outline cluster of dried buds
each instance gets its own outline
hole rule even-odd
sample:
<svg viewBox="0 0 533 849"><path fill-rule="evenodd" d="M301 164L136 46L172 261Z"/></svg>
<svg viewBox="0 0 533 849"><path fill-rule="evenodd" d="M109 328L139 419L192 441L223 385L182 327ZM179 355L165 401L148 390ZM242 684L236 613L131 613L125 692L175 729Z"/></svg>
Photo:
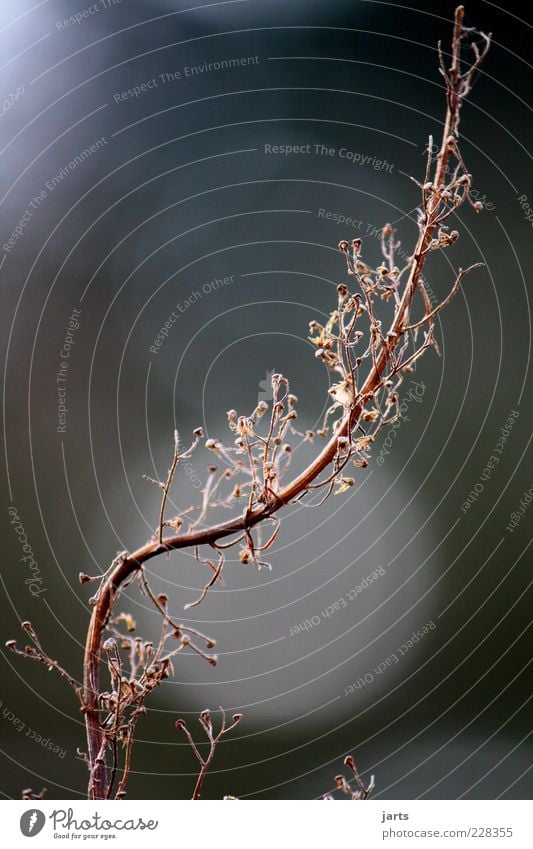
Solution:
<svg viewBox="0 0 533 849"><path fill-rule="evenodd" d="M341 792L352 800L367 800L375 787L374 775L371 776L369 784L365 785L360 776L352 756L348 755L344 760L344 765L348 767L351 771L353 776L353 785L342 775L335 776L335 789ZM334 800L334 796L330 792L321 798L328 801Z"/></svg>

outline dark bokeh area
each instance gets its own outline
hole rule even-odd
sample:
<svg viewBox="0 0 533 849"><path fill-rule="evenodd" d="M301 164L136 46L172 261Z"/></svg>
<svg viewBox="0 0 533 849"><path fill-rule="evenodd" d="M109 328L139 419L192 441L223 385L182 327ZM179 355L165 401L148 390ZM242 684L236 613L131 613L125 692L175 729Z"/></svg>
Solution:
<svg viewBox="0 0 533 849"><path fill-rule="evenodd" d="M422 180L429 134L438 140L445 108L436 45L449 40L453 3L243 0L230 2L22 0L0 6L0 43L2 47L0 312L3 373L2 640L24 639L19 622L30 619L49 653L79 679L93 585L79 585L78 572L103 572L117 552L141 546L157 525L160 493L141 476L165 477L175 428L187 436L201 424L209 437L227 438L226 409L248 412L267 394L270 374L283 371L298 397L301 429L313 428L324 413L330 379L308 340L308 322L332 312L336 285L347 278L338 239L360 237L369 263L379 263L378 228L391 221L408 256L416 237L417 178ZM203 707L244 713L240 727L221 745L203 791L206 798L313 798L329 791L347 753L353 754L365 780L375 774L378 798L526 798L530 707L527 588L531 515L527 378L531 341L527 275L532 216L528 44L531 33L516 4L467 3L466 22L494 34L494 43L462 114L462 150L485 210L481 216L465 205L457 216L458 244L432 255L426 276L437 297L446 294L458 268L482 261L437 324L441 357L430 351L404 386L405 416L393 434L385 431L354 487L315 510L294 504L285 512L267 572L229 558L224 585L215 587L200 606L184 611L205 583L205 571L186 551L150 561L153 587L168 594L176 617L216 638L219 662L215 669L191 653L177 656L174 677L151 698L134 752L129 798L182 798L190 795L197 763L173 725L182 716L193 729ZM23 787L47 787L49 798L83 798L86 788L84 724L73 694L57 674L3 650L0 723L3 797L18 798ZM200 450L178 475L171 500L180 509L197 500L211 456ZM143 635L154 634L158 619L134 585L121 600ZM36 565L31 571L14 526L15 511ZM321 448L316 441L295 450L296 468ZM64 380L58 381L65 341L70 345ZM173 310L178 319L159 337ZM420 635L403 654L399 650L418 631Z"/></svg>

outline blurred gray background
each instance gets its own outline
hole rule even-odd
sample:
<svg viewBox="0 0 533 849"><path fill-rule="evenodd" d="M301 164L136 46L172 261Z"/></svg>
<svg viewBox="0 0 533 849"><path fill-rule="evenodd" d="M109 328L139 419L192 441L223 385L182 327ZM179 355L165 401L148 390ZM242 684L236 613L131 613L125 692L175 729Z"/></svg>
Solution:
<svg viewBox="0 0 533 849"><path fill-rule="evenodd" d="M118 551L142 545L157 523L159 493L141 475L165 476L176 426L185 435L201 424L212 437L227 436L225 410L251 411L273 371L283 371L299 398L300 424L312 428L325 409L328 378L307 339L309 320L329 314L345 272L338 239L361 236L368 261L379 262L378 228L390 220L408 252L416 235L417 190L409 175L422 178L428 134L438 138L444 109L435 45L449 38L453 4L292 0L79 2L0 3L3 107L0 111L2 232L0 258L4 412L2 634L24 643L19 621L31 619L49 652L79 678L91 587L80 587L77 573L104 570ZM178 657L174 677L149 701L149 715L138 727L129 798L179 798L191 795L196 761L173 727L178 716L190 722L205 707L242 711L244 722L220 748L205 787L205 798L313 798L329 790L346 754L352 752L365 779L374 772L380 798L524 798L528 791L528 548L531 511L509 530L530 485L527 383L531 339L526 284L531 206L528 34L517 4L468 3L466 23L494 33L494 44L462 116L463 154L487 209L480 217L464 206L456 224L462 239L451 251L433 255L427 278L435 294L447 293L457 267L483 261L438 324L442 358L428 352L413 376L407 417L383 454L386 432L354 488L315 511L296 505L286 511L268 572L228 562L225 586L214 589L200 607L183 611L204 583L205 573L185 551L149 564L154 587L168 593L176 616L217 638L220 661L215 670L191 654ZM23 787L48 788L49 798L83 798L86 784L81 716L69 688L51 672L4 652L1 694L2 795L18 798ZM176 482L173 501L181 509L197 498L210 458L199 452ZM67 367L65 432L58 432L57 372L72 310L80 310ZM40 572L35 595L8 508L16 510ZM136 617L140 633L150 633L157 622L133 587L121 605ZM517 413L494 471L481 478L512 410ZM427 633L381 675L373 672L424 627ZM377 577L343 608L327 611L377 569ZM176 308L180 316L158 348L154 339ZM268 153L269 145L301 145L300 154ZM245 58L239 67L209 70L209 63ZM297 464L318 447L305 445L297 448ZM467 511L462 506L477 485L477 497ZM338 215L356 222L339 226Z"/></svg>

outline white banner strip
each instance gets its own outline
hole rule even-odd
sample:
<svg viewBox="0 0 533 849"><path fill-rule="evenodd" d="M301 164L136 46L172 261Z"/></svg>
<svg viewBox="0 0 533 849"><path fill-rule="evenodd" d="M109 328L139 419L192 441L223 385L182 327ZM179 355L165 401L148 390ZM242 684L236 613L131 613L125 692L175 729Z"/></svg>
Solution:
<svg viewBox="0 0 533 849"><path fill-rule="evenodd" d="M82 845L109 845L131 849L154 846L193 849L249 849L301 847L307 849L334 847L362 847L366 849L388 846L435 847L466 847L487 845L517 849L533 846L530 824L526 825L526 813L531 805L525 801L395 801L370 800L354 805L316 801L214 801L201 802L144 800L115 802L27 801L9 800L2 804L2 845L9 848L30 845L36 849L60 845L67 840Z"/></svg>

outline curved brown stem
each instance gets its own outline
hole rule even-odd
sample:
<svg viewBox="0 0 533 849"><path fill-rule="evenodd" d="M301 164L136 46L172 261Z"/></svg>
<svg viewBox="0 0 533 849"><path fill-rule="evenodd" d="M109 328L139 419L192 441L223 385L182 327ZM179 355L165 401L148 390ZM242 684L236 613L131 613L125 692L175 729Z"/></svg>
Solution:
<svg viewBox="0 0 533 849"><path fill-rule="evenodd" d="M338 428L320 453L303 472L276 493L271 493L267 501L259 507L248 509L242 515L219 524L162 539L163 521L161 516L158 539L147 543L119 561L103 581L96 598L88 631L85 649L82 700L88 740L88 756L90 772L89 798L104 799L110 789L105 762L105 737L100 722L99 697L99 670L101 661L103 632L109 620L116 596L123 584L148 560L169 551L209 544L213 545L219 540L250 529L273 516L278 510L304 493L309 486L333 461L339 451L339 437L350 436L358 426L363 412L379 387L393 351L409 328L409 315L415 292L419 288L424 296L421 277L435 230L439 223L440 188L444 186L450 154L454 149L464 81L469 81L468 73L461 75L460 54L461 27L464 10L460 6L456 11L451 63L447 82L447 112L433 180L434 193L427 199L424 193L424 213L407 281L388 334L373 362L371 369L351 408L347 409ZM427 321L430 325L435 312L426 302L426 317L411 328ZM175 464L168 475L173 475Z"/></svg>

